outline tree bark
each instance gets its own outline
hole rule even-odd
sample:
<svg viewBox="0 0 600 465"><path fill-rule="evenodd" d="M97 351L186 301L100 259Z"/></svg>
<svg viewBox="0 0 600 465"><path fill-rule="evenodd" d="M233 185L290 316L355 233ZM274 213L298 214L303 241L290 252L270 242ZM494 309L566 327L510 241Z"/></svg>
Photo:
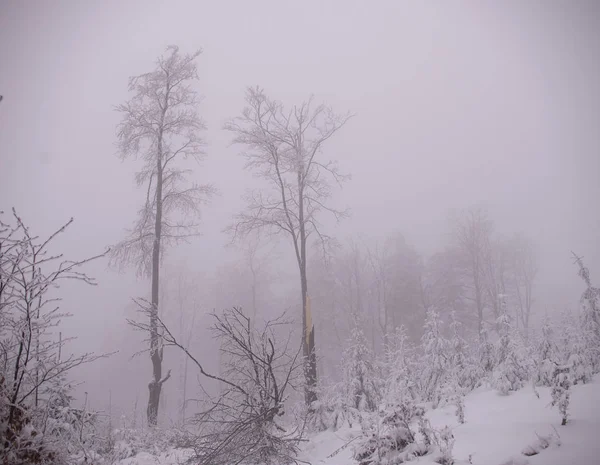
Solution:
<svg viewBox="0 0 600 465"><path fill-rule="evenodd" d="M168 91L165 98L165 105L162 112L160 130L158 135L157 152L157 174L156 201L155 234L152 255L151 308L150 323L150 354L153 370L153 380L148 384L149 393L149 397L147 409L147 417L148 425L153 426L157 426L157 420L161 389L162 367L163 352L160 346L157 328L159 297L160 257L160 246L162 226L162 210L163 166L162 161L163 139L163 131L162 129L168 101Z"/></svg>
<svg viewBox="0 0 600 465"><path fill-rule="evenodd" d="M305 402L309 407L317 398L316 388L317 386L317 365L315 349L315 342L314 325L312 322L311 311L309 303L307 275L306 262L306 233L304 213L304 180L300 169L298 173L299 197L299 225L300 247L300 264L299 262L302 299L303 319L303 354L305 362L304 367L306 380L305 395Z"/></svg>

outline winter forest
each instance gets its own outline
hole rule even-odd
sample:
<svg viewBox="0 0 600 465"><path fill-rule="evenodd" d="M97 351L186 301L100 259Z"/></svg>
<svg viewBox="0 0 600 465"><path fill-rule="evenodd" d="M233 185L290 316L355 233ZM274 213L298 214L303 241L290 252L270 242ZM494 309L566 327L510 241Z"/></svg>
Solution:
<svg viewBox="0 0 600 465"><path fill-rule="evenodd" d="M66 1L2 2L0 9L0 465L184 465L394 465L413 461L425 465L593 465L600 462L600 249L600 8L596 2L310 2Z"/></svg>

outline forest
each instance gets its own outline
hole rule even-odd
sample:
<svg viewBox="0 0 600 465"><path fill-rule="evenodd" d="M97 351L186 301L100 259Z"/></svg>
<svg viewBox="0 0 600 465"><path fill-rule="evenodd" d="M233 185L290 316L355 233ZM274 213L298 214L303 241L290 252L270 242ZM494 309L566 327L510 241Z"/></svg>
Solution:
<svg viewBox="0 0 600 465"><path fill-rule="evenodd" d="M428 129L428 110L403 127L398 108L382 117L388 135L380 141L361 111L370 94L362 99L343 98L343 91L311 92L299 77L286 93L286 83L227 88L230 82L202 64L214 59L215 49L171 44L162 36L151 60L124 53L102 79L119 86L118 94L93 99L93 107L45 107L58 126L63 110L74 126L49 136L50 141L69 140L74 157L62 160L50 142L35 166L16 155L25 122L34 119L14 101L21 87L0 73L0 247L0 465L52 464L139 465L151 464L245 465L324 464L393 465L402 463L506 465L571 463L592 464L597 446L592 438L600 432L600 374L600 216L595 205L599 143L589 120L600 121L592 100L599 95L596 80L586 109L571 110L587 123L546 133L586 134L589 162L567 157L525 159L524 151L502 164L480 154L460 155L461 147L485 148L498 142L485 138L503 123L520 146L521 130L509 124L513 111L501 117L477 104L465 121L488 120L480 142L469 130L438 137ZM220 120L206 116L220 106L203 87L208 72L224 97ZM324 11L321 24L344 30L333 10ZM24 10L5 5L6 18L30 18ZM561 184L579 162L580 175L569 188ZM402 155L402 137L414 141L413 151ZM536 176L551 166L565 178ZM238 79L251 82L257 75L250 66ZM82 82L80 102L93 91ZM446 145L449 155L427 156ZM284 68L288 58L280 57L272 69ZM90 65L91 61L75 61L79 71ZM441 127L462 117L459 109ZM435 16L429 7L422 7L429 22ZM60 92L79 93L75 84Z"/></svg>

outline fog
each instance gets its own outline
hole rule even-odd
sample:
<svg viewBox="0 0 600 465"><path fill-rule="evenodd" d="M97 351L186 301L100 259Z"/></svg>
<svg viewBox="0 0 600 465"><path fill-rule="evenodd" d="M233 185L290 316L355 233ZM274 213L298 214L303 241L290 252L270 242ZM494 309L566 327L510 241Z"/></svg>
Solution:
<svg viewBox="0 0 600 465"><path fill-rule="evenodd" d="M451 212L475 206L485 207L500 233L524 232L535 240L539 251L539 274L535 294L536 315L577 307L582 290L570 252L583 256L597 282L600 273L600 9L597 2L325 2L200 2L110 1L100 2L3 2L0 6L0 178L0 209L7 211L14 206L35 232L44 236L73 216L76 222L54 245L68 257L80 258L100 253L123 238L145 196L133 183L138 163L117 158L115 129L120 117L112 108L128 99L127 78L149 71L168 45L177 44L183 53L200 49L197 90L204 96L199 110L206 123L207 158L195 170L194 181L212 183L220 192L202 211L202 235L168 251L169 270L184 266L193 274L194 286L209 295L212 277L220 266L239 257L223 230L244 207L243 192L258 181L247 171L230 134L221 129L226 120L242 112L245 87L258 84L270 96L292 106L313 95L339 111L355 115L324 149L352 179L334 192L333 205L351 208L351 217L337 224L324 219L326 230L342 242L358 236L380 241L396 230L426 258L447 244ZM151 369L146 356L130 359L144 338L125 323L132 310L131 298L148 295L149 281L137 278L131 269L119 274L104 259L85 268L99 282L96 288L73 283L64 287L62 307L74 315L63 323L65 334L77 336L73 351L120 352L77 373L94 406L103 407L111 390L113 403L126 411L138 396L144 406ZM281 274L274 293L296 292L297 270L291 248L284 237L273 267ZM213 311L214 299L199 303L204 312ZM175 383L164 392L174 398Z"/></svg>

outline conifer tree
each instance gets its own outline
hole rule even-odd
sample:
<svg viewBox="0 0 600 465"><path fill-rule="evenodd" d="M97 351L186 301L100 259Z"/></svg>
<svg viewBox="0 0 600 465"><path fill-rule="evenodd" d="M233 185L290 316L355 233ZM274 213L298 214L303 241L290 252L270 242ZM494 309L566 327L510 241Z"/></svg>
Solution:
<svg viewBox="0 0 600 465"><path fill-rule="evenodd" d="M536 348L535 361L535 368L534 381L537 386L552 386L552 378L556 362L558 358L558 348L554 340L554 333L549 318L545 317L541 332L541 336Z"/></svg>
<svg viewBox="0 0 600 465"><path fill-rule="evenodd" d="M432 402L434 408L437 407L441 398L441 387L445 380L447 373L446 367L448 362L447 352L448 346L448 341L442 336L442 323L437 311L431 308L427 313L424 329L424 333L421 340L423 354L421 362L422 380L421 391L424 400Z"/></svg>
<svg viewBox="0 0 600 465"><path fill-rule="evenodd" d="M493 373L492 378L493 385L500 393L505 395L512 391L520 389L528 377L528 371L521 353L517 337L512 327L511 319L506 310L506 306L503 305L501 314L497 320L500 336L496 350L496 366Z"/></svg>
<svg viewBox="0 0 600 465"><path fill-rule="evenodd" d="M344 370L345 388L351 404L354 408L360 411L374 411L378 403L380 390L375 379L376 377L373 354L364 335L364 333L356 320L351 331L350 343L344 354Z"/></svg>

